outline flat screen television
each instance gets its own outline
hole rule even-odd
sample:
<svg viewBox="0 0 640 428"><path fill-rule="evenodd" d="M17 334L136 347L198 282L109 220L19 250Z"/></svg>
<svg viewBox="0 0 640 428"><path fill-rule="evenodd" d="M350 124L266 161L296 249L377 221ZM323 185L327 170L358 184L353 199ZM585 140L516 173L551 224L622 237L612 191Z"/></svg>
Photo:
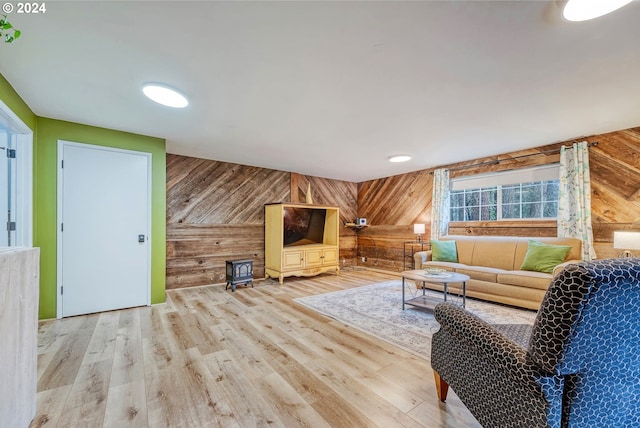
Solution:
<svg viewBox="0 0 640 428"><path fill-rule="evenodd" d="M326 209L316 208L294 207L284 207L283 216L283 246L287 247L300 245L317 244L322 244L323 240L326 214Z"/></svg>

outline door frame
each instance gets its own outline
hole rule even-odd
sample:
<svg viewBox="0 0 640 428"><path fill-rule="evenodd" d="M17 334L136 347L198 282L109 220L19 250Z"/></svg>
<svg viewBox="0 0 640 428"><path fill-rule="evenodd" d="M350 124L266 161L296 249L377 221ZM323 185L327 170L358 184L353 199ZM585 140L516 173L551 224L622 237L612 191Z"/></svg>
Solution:
<svg viewBox="0 0 640 428"><path fill-rule="evenodd" d="M62 278L63 274L62 269L62 246L63 234L61 229L62 219L62 201L64 185L63 170L61 166L61 161L63 158L64 146L77 147L96 150L113 152L143 156L147 157L147 228L146 232L147 239L146 262L146 290L145 303L147 307L151 305L151 271L152 227L152 210L151 206L152 200L152 154L148 152L137 151L63 140L58 140L57 165L57 218L56 222L57 232L57 267L56 304L56 319L62 318Z"/></svg>
<svg viewBox="0 0 640 428"><path fill-rule="evenodd" d="M14 246L19 246L32 247L33 243L33 131L0 99L0 116L16 137L15 143L17 152L16 161L17 172L16 177L16 196L15 203L16 215L15 219L16 223L16 242Z"/></svg>

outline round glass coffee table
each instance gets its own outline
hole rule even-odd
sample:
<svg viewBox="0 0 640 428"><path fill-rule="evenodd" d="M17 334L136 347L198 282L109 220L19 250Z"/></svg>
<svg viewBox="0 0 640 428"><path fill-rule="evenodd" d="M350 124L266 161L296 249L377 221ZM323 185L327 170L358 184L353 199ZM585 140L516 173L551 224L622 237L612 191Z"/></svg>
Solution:
<svg viewBox="0 0 640 428"><path fill-rule="evenodd" d="M442 302L446 302L448 297L448 284L453 283L462 283L462 308L466 307L466 282L471 278L467 275L453 272L429 273L423 270L412 270L402 272L402 309L405 310L405 305L409 305L426 309L433 310L436 304ZM406 279L414 280L418 286L418 283L422 283L422 295L405 300L405 283ZM439 299L431 296L426 296L426 290L425 283L438 284L443 284L443 299Z"/></svg>

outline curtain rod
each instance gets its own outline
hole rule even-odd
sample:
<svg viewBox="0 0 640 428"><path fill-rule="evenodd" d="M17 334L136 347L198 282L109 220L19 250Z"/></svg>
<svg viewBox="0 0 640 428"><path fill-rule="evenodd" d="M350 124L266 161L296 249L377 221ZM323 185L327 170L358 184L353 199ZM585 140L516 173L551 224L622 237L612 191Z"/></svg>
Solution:
<svg viewBox="0 0 640 428"><path fill-rule="evenodd" d="M552 149L535 153L527 154L499 160L498 159L489 161L482 162L475 164L460 166L459 167L447 168L448 171L454 171L468 169L480 166L491 165L496 165L502 162L510 161L523 158L534 156L552 154L559 153L561 149L557 148L558 149ZM597 146L598 142L587 143L587 147ZM432 175L433 171L429 173Z"/></svg>

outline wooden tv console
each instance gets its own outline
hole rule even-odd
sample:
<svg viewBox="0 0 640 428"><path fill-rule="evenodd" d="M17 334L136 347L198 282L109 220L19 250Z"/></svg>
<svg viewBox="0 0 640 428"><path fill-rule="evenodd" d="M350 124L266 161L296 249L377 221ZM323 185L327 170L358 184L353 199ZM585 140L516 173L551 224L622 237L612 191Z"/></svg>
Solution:
<svg viewBox="0 0 640 428"><path fill-rule="evenodd" d="M265 204L265 273L267 278L278 278L280 285L286 276L313 276L321 273L333 271L339 274L339 208L319 205L286 203ZM322 243L312 243L304 245L284 246L284 212L286 207L322 209L326 210Z"/></svg>

